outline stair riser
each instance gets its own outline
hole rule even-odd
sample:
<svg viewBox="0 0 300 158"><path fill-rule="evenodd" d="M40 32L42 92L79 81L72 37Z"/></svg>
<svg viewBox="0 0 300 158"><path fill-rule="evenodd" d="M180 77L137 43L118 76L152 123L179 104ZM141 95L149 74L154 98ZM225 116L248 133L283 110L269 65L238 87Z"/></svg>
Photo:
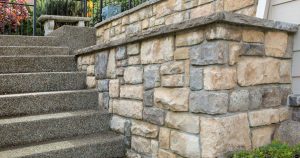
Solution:
<svg viewBox="0 0 300 158"><path fill-rule="evenodd" d="M76 65L75 58L73 57L0 57L0 73L17 73L38 72L65 72L76 71Z"/></svg>
<svg viewBox="0 0 300 158"><path fill-rule="evenodd" d="M93 109L98 109L98 93L95 91L79 91L77 92L55 93L39 94L23 95L12 97L6 97L4 96L0 97L0 117L9 117L27 115L31 115L61 112L78 110Z"/></svg>
<svg viewBox="0 0 300 158"><path fill-rule="evenodd" d="M54 91L73 90L82 89L86 88L86 74L81 72L82 73L39 73L29 74L31 73L25 74L10 74L0 75L0 95L5 94L30 93L28 92L41 92Z"/></svg>
<svg viewBox="0 0 300 158"><path fill-rule="evenodd" d="M12 123L8 124L0 125L0 148L26 144L31 143L35 143L45 141L52 139L57 139L89 134L96 133L109 130L109 126L110 116L109 114L104 114L94 113L96 114L85 116L80 116L63 118L49 119L39 120L27 122Z"/></svg>
<svg viewBox="0 0 300 158"><path fill-rule="evenodd" d="M57 37L53 37L49 36L50 37L38 36L17 36L7 35L4 35L0 36L0 46L57 46L59 45Z"/></svg>
<svg viewBox="0 0 300 158"><path fill-rule="evenodd" d="M35 56L52 55L69 55L70 50L68 49L70 48L54 47L2 47L0 44L0 56Z"/></svg>

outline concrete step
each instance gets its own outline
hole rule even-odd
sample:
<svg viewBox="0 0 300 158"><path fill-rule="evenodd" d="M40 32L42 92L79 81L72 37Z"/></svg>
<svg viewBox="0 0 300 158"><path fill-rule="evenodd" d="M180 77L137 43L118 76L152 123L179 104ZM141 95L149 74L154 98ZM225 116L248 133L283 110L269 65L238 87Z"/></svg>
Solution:
<svg viewBox="0 0 300 158"><path fill-rule="evenodd" d="M30 146L20 147L8 150L0 151L0 157L3 158L39 158L43 157L54 158L73 158L77 157L92 158L102 158L125 157L125 149L124 145L123 136L116 134L112 132L104 132L106 133L85 136L83 137L78 137L70 139L66 139L57 141L45 142L42 144L35 144Z"/></svg>
<svg viewBox="0 0 300 158"><path fill-rule="evenodd" d="M86 73L84 72L44 72L40 73L20 73L4 74L0 74L0 95L7 94L12 94L25 93L36 92L59 91L70 90L74 90L85 89L86 87Z"/></svg>
<svg viewBox="0 0 300 158"><path fill-rule="evenodd" d="M76 71L77 67L76 66L75 57L73 56L41 56L35 57L37 56L29 57L1 57L0 55L0 73L17 73L38 72L61 72L61 71L65 72L72 71Z"/></svg>
<svg viewBox="0 0 300 158"><path fill-rule="evenodd" d="M7 148L18 145L22 145L30 143L36 143L46 141L53 139L69 138L76 136L98 133L109 130L110 114L106 113L100 113L99 111L91 110L81 111L60 113L50 114L31 116L3 119L0 120L0 148Z"/></svg>
<svg viewBox="0 0 300 158"><path fill-rule="evenodd" d="M57 37L51 36L29 36L11 35L1 35L0 38L0 46L57 46L59 45L59 41L58 41Z"/></svg>
<svg viewBox="0 0 300 158"><path fill-rule="evenodd" d="M30 93L20 94L4 95L0 95L0 117L7 117L18 116L31 115L51 113L60 112L80 110L89 109L98 109L98 95L97 90L77 90L73 91L62 91L48 92Z"/></svg>
<svg viewBox="0 0 300 158"><path fill-rule="evenodd" d="M69 55L70 51L71 50L67 47L61 47L43 46L0 46L0 56L33 56L52 55Z"/></svg>

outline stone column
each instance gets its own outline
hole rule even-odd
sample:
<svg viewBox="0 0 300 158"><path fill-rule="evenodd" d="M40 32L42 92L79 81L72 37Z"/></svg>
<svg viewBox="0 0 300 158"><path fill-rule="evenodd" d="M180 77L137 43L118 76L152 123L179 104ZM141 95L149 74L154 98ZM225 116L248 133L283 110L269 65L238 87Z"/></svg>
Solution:
<svg viewBox="0 0 300 158"><path fill-rule="evenodd" d="M55 21L53 20L47 20L46 22L45 20L44 26L45 36L49 34L54 31L55 23Z"/></svg>

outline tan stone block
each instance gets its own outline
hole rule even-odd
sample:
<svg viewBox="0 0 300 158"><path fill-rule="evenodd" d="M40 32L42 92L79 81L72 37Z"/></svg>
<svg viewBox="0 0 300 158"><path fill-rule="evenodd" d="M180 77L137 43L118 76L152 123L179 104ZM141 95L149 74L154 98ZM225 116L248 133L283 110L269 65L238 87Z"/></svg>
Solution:
<svg viewBox="0 0 300 158"><path fill-rule="evenodd" d="M235 11L235 13L240 14L241 14L254 17L256 16L257 6L258 5L255 5L245 8Z"/></svg>
<svg viewBox="0 0 300 158"><path fill-rule="evenodd" d="M115 80L110 80L109 83L109 96L113 98L115 98L119 97L120 90L120 86L119 79L113 79Z"/></svg>
<svg viewBox="0 0 300 158"><path fill-rule="evenodd" d="M288 106L284 106L286 107L281 107L278 109L279 113L279 118L281 123L282 122L287 120L291 117L290 113L290 110Z"/></svg>
<svg viewBox="0 0 300 158"><path fill-rule="evenodd" d="M133 23L138 21L139 20L139 16L137 12L135 12L129 15L129 23Z"/></svg>
<svg viewBox="0 0 300 158"><path fill-rule="evenodd" d="M161 149L159 149L158 158L177 158L175 154L169 151Z"/></svg>
<svg viewBox="0 0 300 158"><path fill-rule="evenodd" d="M281 60L280 63L280 83L290 83L292 82L291 75L292 77L291 71L292 73L291 67L292 69L292 65L291 60Z"/></svg>
<svg viewBox="0 0 300 158"><path fill-rule="evenodd" d="M235 42L231 42L230 44L229 42L229 65L236 65L234 64L238 63L240 54L241 54L242 49L242 45L239 43Z"/></svg>
<svg viewBox="0 0 300 158"><path fill-rule="evenodd" d="M132 120L132 124L131 129L132 134L141 136L149 138L156 138L158 135L158 130L159 130L158 126L145 122L136 120Z"/></svg>
<svg viewBox="0 0 300 158"><path fill-rule="evenodd" d="M204 88L207 90L218 90L231 89L235 87L237 82L236 75L236 68L234 67L222 67L212 66L214 67L210 67L204 68Z"/></svg>
<svg viewBox="0 0 300 158"><path fill-rule="evenodd" d="M269 125L273 123L278 123L280 120L280 113L278 109L264 109L260 110L254 111L249 112L249 120L250 126L256 126Z"/></svg>
<svg viewBox="0 0 300 158"><path fill-rule="evenodd" d="M159 140L160 148L165 149L169 149L170 145L170 133L172 131L168 128L161 127L160 129L159 136Z"/></svg>
<svg viewBox="0 0 300 158"><path fill-rule="evenodd" d="M225 153L233 151L244 149L251 149L250 131L248 119L246 113L240 113L232 115L220 117L200 117L200 139L202 151L202 157L217 157L221 156Z"/></svg>
<svg viewBox="0 0 300 158"><path fill-rule="evenodd" d="M161 18L156 18L154 24L154 26L159 26L164 24L165 22L165 18L163 17Z"/></svg>
<svg viewBox="0 0 300 158"><path fill-rule="evenodd" d="M147 139L143 137L136 136L132 136L131 143L131 145L132 149L133 149L139 153L146 154L150 154L151 152L151 140L149 139Z"/></svg>
<svg viewBox="0 0 300 158"><path fill-rule="evenodd" d="M173 8L174 8L175 2L175 0L167 0L169 1L164 1L153 6L153 12L156 16L157 17L162 17L171 13Z"/></svg>
<svg viewBox="0 0 300 158"><path fill-rule="evenodd" d="M243 41L246 42L262 43L264 42L264 32L256 30L246 29L244 31L243 29L242 35Z"/></svg>
<svg viewBox="0 0 300 158"><path fill-rule="evenodd" d="M95 74L95 69L94 71L95 65L89 65L87 68L87 75L90 76L94 76Z"/></svg>
<svg viewBox="0 0 300 158"><path fill-rule="evenodd" d="M284 32L267 32L265 36L265 51L267 56L278 57L285 57L287 54L288 38L288 34Z"/></svg>
<svg viewBox="0 0 300 158"><path fill-rule="evenodd" d="M143 103L142 101L126 100L113 100L113 109L113 113L123 116L138 119L142 119L143 107Z"/></svg>
<svg viewBox="0 0 300 158"><path fill-rule="evenodd" d="M233 0L224 0L224 11L231 11L241 9L248 6L253 5L255 4L255 0L243 0L239 1Z"/></svg>
<svg viewBox="0 0 300 158"><path fill-rule="evenodd" d="M159 108L168 109L172 110L173 111L188 111L188 105L189 93L189 89L185 88L171 88L173 89L165 88L155 88L154 93L154 105Z"/></svg>
<svg viewBox="0 0 300 158"><path fill-rule="evenodd" d="M257 148L263 146L264 146L271 143L273 134L274 134L275 128L275 126L263 126L265 127L261 127L252 129L251 136L252 134L252 146L253 148Z"/></svg>
<svg viewBox="0 0 300 158"><path fill-rule="evenodd" d="M132 67L127 67L124 72L124 77L125 83L134 84L139 84L143 82L143 68L138 66L130 66Z"/></svg>
<svg viewBox="0 0 300 158"><path fill-rule="evenodd" d="M129 23L129 16L126 16L122 17L122 25L125 25Z"/></svg>
<svg viewBox="0 0 300 158"><path fill-rule="evenodd" d="M159 143L157 140L151 140L151 155L152 157L157 158L158 157Z"/></svg>
<svg viewBox="0 0 300 158"><path fill-rule="evenodd" d="M191 74L190 76L191 73L190 72L191 63L190 65L190 60L186 60L185 63L185 74L184 72L185 78L184 76L185 82L185 86L189 87L190 83ZM192 75L194 75L193 73Z"/></svg>
<svg viewBox="0 0 300 158"><path fill-rule="evenodd" d="M182 32L176 35L176 46L178 47L182 46L186 46L193 45L201 43L204 39L204 34L202 30L197 30L199 31L186 32Z"/></svg>
<svg viewBox="0 0 300 158"><path fill-rule="evenodd" d="M94 65L95 63L95 54L90 54L92 55L88 55L82 56L81 60L81 64L86 65Z"/></svg>
<svg viewBox="0 0 300 158"><path fill-rule="evenodd" d="M176 48L175 52L174 53L174 59L177 60L185 59L189 59L189 48L187 47L183 47L179 48Z"/></svg>
<svg viewBox="0 0 300 158"><path fill-rule="evenodd" d="M141 62L142 64L161 63L167 61L169 61L173 59L174 45L174 38L172 37L164 37L166 38L155 39L142 42L141 47Z"/></svg>
<svg viewBox="0 0 300 158"><path fill-rule="evenodd" d="M240 29L240 28L231 25L219 24L214 25L216 26L212 26L207 29L206 34L206 38L209 40L218 39L222 39L231 40L240 41L242 37L242 33Z"/></svg>
<svg viewBox="0 0 300 158"><path fill-rule="evenodd" d="M199 0L198 3L198 5L202 5L208 3L215 1L213 0Z"/></svg>
<svg viewBox="0 0 300 158"><path fill-rule="evenodd" d="M139 65L141 62L140 56L129 56L128 59L128 65Z"/></svg>
<svg viewBox="0 0 300 158"><path fill-rule="evenodd" d="M94 76L87 76L86 80L86 84L88 88L95 88L96 86L96 80Z"/></svg>
<svg viewBox="0 0 300 158"><path fill-rule="evenodd" d="M161 74L165 75L180 74L184 72L184 62L182 61L170 61L172 62L168 62L161 64L160 71Z"/></svg>
<svg viewBox="0 0 300 158"><path fill-rule="evenodd" d="M207 3L209 4L202 5L197 7L193 9L191 9L191 12L190 19L193 19L205 16L207 16L214 13L214 7L213 3Z"/></svg>
<svg viewBox="0 0 300 158"><path fill-rule="evenodd" d="M200 157L200 150L199 137L197 136L179 132L177 131L173 131L172 129L170 137L170 146L171 150L172 150L178 154L185 157Z"/></svg>
<svg viewBox="0 0 300 158"><path fill-rule="evenodd" d="M244 58L240 58L242 59L238 62L237 69L237 74L238 82L240 86L247 86L263 84L274 83L278 83L280 80L280 60L272 58L268 58L250 57L246 57Z"/></svg>
<svg viewBox="0 0 300 158"><path fill-rule="evenodd" d="M107 67L106 76L109 78L116 78L116 69L115 54L115 49L111 49L109 54Z"/></svg>
<svg viewBox="0 0 300 158"><path fill-rule="evenodd" d="M123 19L117 19L113 21L112 22L112 26L116 26L120 24L121 24L122 20Z"/></svg>
<svg viewBox="0 0 300 158"><path fill-rule="evenodd" d="M127 47L127 54L130 55L138 55L140 52L140 44L138 43L134 43L132 44L128 44Z"/></svg>
<svg viewBox="0 0 300 158"><path fill-rule="evenodd" d="M167 126L171 128L180 129L178 130L183 131L196 134L199 133L199 117L195 115L188 113L180 113L168 112L166 116L166 120L165 121Z"/></svg>
<svg viewBox="0 0 300 158"><path fill-rule="evenodd" d="M185 81L184 76L183 74L177 74L175 75L170 75L162 76L161 79L161 85L164 87L183 87L185 85Z"/></svg>
<svg viewBox="0 0 300 158"><path fill-rule="evenodd" d="M149 21L151 20L147 19L144 19L142 22L142 29L144 30L148 28L149 28Z"/></svg>
<svg viewBox="0 0 300 158"><path fill-rule="evenodd" d="M135 99L139 100L143 100L143 85L124 85L120 87L120 97L122 98Z"/></svg>
<svg viewBox="0 0 300 158"><path fill-rule="evenodd" d="M115 115L113 115L110 123L110 128L115 131L122 133L124 133L125 129L125 124L128 120L125 118Z"/></svg>
<svg viewBox="0 0 300 158"><path fill-rule="evenodd" d="M183 21L184 21L184 13L182 12L177 12L179 13L175 13L170 15L166 17L165 21L165 25L169 25L179 23Z"/></svg>

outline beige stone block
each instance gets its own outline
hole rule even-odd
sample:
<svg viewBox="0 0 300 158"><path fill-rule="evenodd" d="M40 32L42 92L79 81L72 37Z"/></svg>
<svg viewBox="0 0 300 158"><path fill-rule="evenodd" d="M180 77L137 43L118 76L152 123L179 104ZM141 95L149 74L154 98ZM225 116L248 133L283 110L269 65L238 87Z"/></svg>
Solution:
<svg viewBox="0 0 300 158"><path fill-rule="evenodd" d="M206 34L206 38L209 40L218 39L222 39L231 40L240 41L242 38L242 33L240 29L240 28L231 25L219 24L214 25L216 26L212 26L207 29Z"/></svg>
<svg viewBox="0 0 300 158"><path fill-rule="evenodd" d="M138 55L140 52L140 44L138 43L134 43L132 44L128 44L127 47L127 54L130 55Z"/></svg>
<svg viewBox="0 0 300 158"><path fill-rule="evenodd" d="M113 109L113 113L123 116L138 119L142 119L143 109L143 103L142 101L128 100L113 100Z"/></svg>
<svg viewBox="0 0 300 158"><path fill-rule="evenodd" d="M257 6L258 5L251 5L253 6L248 6L250 7L245 8L235 11L235 13L240 14L241 14L254 17L256 16Z"/></svg>
<svg viewBox="0 0 300 158"><path fill-rule="evenodd" d="M197 44L201 43L204 39L204 34L202 30L197 30L199 31L186 32L182 32L176 35L176 47L184 46L188 46Z"/></svg>
<svg viewBox="0 0 300 158"><path fill-rule="evenodd" d="M199 117L190 113L180 113L168 112L166 116L165 122L167 127L178 129L178 130L187 132L196 134L199 133Z"/></svg>
<svg viewBox="0 0 300 158"><path fill-rule="evenodd" d="M139 153L146 154L150 154L151 152L151 140L149 139L147 139L143 137L136 136L132 136L131 143L131 145L132 149L133 149Z"/></svg>
<svg viewBox="0 0 300 158"><path fill-rule="evenodd" d="M242 49L242 45L240 43L234 42L230 42L229 45L229 65L236 65L234 64L238 63L240 54L241 54Z"/></svg>
<svg viewBox="0 0 300 158"><path fill-rule="evenodd" d="M165 75L180 74L184 72L184 62L182 61L170 61L172 62L168 62L161 64L160 71L161 74Z"/></svg>
<svg viewBox="0 0 300 158"><path fill-rule="evenodd" d="M190 77L191 79L190 66L191 68L190 60L186 60L185 63L185 74L184 72L185 78L184 76L185 82L185 86L188 87L190 86ZM192 75L194 75L193 73Z"/></svg>
<svg viewBox="0 0 300 158"><path fill-rule="evenodd" d="M161 85L164 87L183 87L185 85L185 81L184 76L183 74L178 74L176 75L172 75L162 76L161 79Z"/></svg>
<svg viewBox="0 0 300 158"><path fill-rule="evenodd" d="M256 30L249 29L245 29L244 31L243 29L242 35L243 41L246 42L261 43L265 42L264 41L264 32Z"/></svg>
<svg viewBox="0 0 300 158"><path fill-rule="evenodd" d="M92 55L88 55L82 56L81 60L81 64L86 65L94 65L95 63L95 54L90 54Z"/></svg>
<svg viewBox="0 0 300 158"><path fill-rule="evenodd" d="M116 26L122 23L122 19L117 19L113 21L112 22L112 26Z"/></svg>
<svg viewBox="0 0 300 158"><path fill-rule="evenodd" d="M151 140L151 155L153 158L157 158L158 157L159 143L157 140Z"/></svg>
<svg viewBox="0 0 300 158"><path fill-rule="evenodd" d="M141 62L142 64L161 63L167 61L169 61L173 59L174 47L174 38L172 37L163 37L165 38L155 39L154 39L142 42L141 47Z"/></svg>
<svg viewBox="0 0 300 158"><path fill-rule="evenodd" d="M288 34L284 32L267 32L265 36L265 52L267 56L278 57L285 57L287 53L288 41Z"/></svg>
<svg viewBox="0 0 300 158"><path fill-rule="evenodd" d="M209 4L202 5L197 7L193 9L191 9L191 12L190 19L193 19L205 16L207 16L214 13L214 7L213 3L207 3Z"/></svg>
<svg viewBox="0 0 300 158"><path fill-rule="evenodd" d="M159 139L160 148L165 149L169 149L170 147L170 134L171 130L169 128L161 127L160 126Z"/></svg>
<svg viewBox="0 0 300 158"><path fill-rule="evenodd" d="M132 124L131 129L132 134L141 136L149 138L156 138L158 135L158 130L159 130L158 126L145 122L136 120L132 120Z"/></svg>
<svg viewBox="0 0 300 158"><path fill-rule="evenodd" d="M260 127L252 129L251 136L252 134L252 146L253 148L257 148L263 146L264 146L271 143L273 134L274 134L275 128L275 126L262 126L264 127Z"/></svg>
<svg viewBox="0 0 300 158"><path fill-rule="evenodd" d="M135 99L139 100L143 100L143 85L124 85L120 87L120 97L122 98Z"/></svg>
<svg viewBox="0 0 300 158"><path fill-rule="evenodd" d="M178 12L173 14L172 14L166 17L165 21L165 25L169 25L179 23L184 21L184 12Z"/></svg>
<svg viewBox="0 0 300 158"><path fill-rule="evenodd" d="M129 56L128 59L128 65L139 65L141 62L140 56Z"/></svg>
<svg viewBox="0 0 300 158"><path fill-rule="evenodd" d="M123 16L122 19L122 25L125 25L129 23L129 16Z"/></svg>
<svg viewBox="0 0 300 158"><path fill-rule="evenodd" d="M145 30L145 29L149 28L149 23L150 19L144 19L142 22L142 29Z"/></svg>
<svg viewBox="0 0 300 158"><path fill-rule="evenodd" d="M138 21L139 20L139 16L137 12L135 12L129 15L129 23L133 23Z"/></svg>
<svg viewBox="0 0 300 158"><path fill-rule="evenodd" d="M234 88L237 84L236 73L236 68L234 67L222 67L212 66L214 67L210 67L204 68L204 89L209 90L221 90L230 89Z"/></svg>
<svg viewBox="0 0 300 158"><path fill-rule="evenodd" d="M232 11L244 8L248 6L253 5L255 4L255 0L238 0L240 1L234 0L224 0L224 11Z"/></svg>
<svg viewBox="0 0 300 158"><path fill-rule="evenodd" d="M168 109L172 110L173 111L188 111L188 105L189 93L189 89L187 88L171 88L173 89L165 88L155 88L154 93L154 105L159 108Z"/></svg>
<svg viewBox="0 0 300 158"><path fill-rule="evenodd" d="M119 97L120 89L120 83L119 79L113 79L115 80L110 80L109 83L109 96L113 98L115 98Z"/></svg>
<svg viewBox="0 0 300 158"><path fill-rule="evenodd" d="M87 76L86 80L86 84L88 88L95 88L96 86L96 80L94 76Z"/></svg>
<svg viewBox="0 0 300 158"><path fill-rule="evenodd" d="M158 158L177 158L177 156L173 153L169 151L161 149L159 149Z"/></svg>
<svg viewBox="0 0 300 158"><path fill-rule="evenodd" d="M143 68L138 66L133 66L125 68L124 73L124 77L125 83L132 84L139 84L143 82Z"/></svg>
<svg viewBox="0 0 300 158"><path fill-rule="evenodd" d="M238 82L240 86L250 86L255 85L272 83L276 83L280 82L280 60L272 58L268 58L250 57L244 57L246 58L241 58L237 65L237 76Z"/></svg>
<svg viewBox="0 0 300 158"><path fill-rule="evenodd" d="M290 110L288 106L284 106L286 107L281 107L278 109L279 113L279 116L280 122L286 121L286 120L290 119L291 115L290 114Z"/></svg>
<svg viewBox="0 0 300 158"><path fill-rule="evenodd" d="M95 74L95 69L94 71L95 65L89 65L87 68L87 76L94 76Z"/></svg>
<svg viewBox="0 0 300 158"><path fill-rule="evenodd" d="M106 76L109 78L116 78L116 68L115 53L115 49L111 49L109 54L107 67Z"/></svg>
<svg viewBox="0 0 300 158"><path fill-rule="evenodd" d="M221 157L225 153L238 150L245 149L247 150L251 148L250 131L248 119L246 113L240 113L232 115L220 117L200 117L200 139L202 151L202 157Z"/></svg>
<svg viewBox="0 0 300 158"><path fill-rule="evenodd" d="M274 123L278 123L280 120L280 111L277 109L264 109L260 110L254 111L249 112L249 120L250 126L256 126L269 125Z"/></svg>
<svg viewBox="0 0 300 158"><path fill-rule="evenodd" d="M165 22L165 18L163 17L161 18L156 18L154 24L154 26L159 26L164 24Z"/></svg>
<svg viewBox="0 0 300 158"><path fill-rule="evenodd" d="M291 60L281 60L280 63L280 83L291 83L292 81L292 69L291 71L292 65Z"/></svg>
<svg viewBox="0 0 300 158"><path fill-rule="evenodd" d="M115 131L122 133L124 133L125 129L125 124L128 120L125 118L115 115L113 115L110 123L110 128Z"/></svg>
<svg viewBox="0 0 300 158"><path fill-rule="evenodd" d="M189 59L189 48L187 47L182 47L180 48L176 48L175 52L174 53L174 59L176 60Z"/></svg>
<svg viewBox="0 0 300 158"><path fill-rule="evenodd" d="M170 149L176 153L182 156L187 157L200 157L200 150L199 137L197 136L179 132L177 131L173 131L172 129L170 137Z"/></svg>

